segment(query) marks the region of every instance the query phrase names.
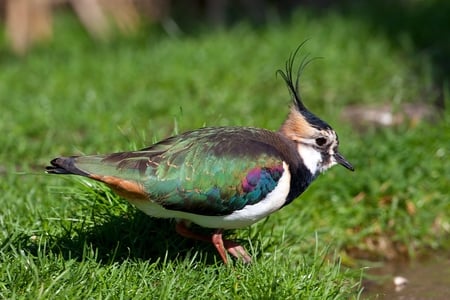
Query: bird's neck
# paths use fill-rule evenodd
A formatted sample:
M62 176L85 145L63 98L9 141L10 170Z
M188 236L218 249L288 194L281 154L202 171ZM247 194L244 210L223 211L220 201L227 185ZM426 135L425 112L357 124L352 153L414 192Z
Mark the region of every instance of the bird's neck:
M291 175L290 190L285 202L283 206L287 205L303 193L306 189L316 177L312 174L306 166L301 164L296 168L291 168L290 171Z

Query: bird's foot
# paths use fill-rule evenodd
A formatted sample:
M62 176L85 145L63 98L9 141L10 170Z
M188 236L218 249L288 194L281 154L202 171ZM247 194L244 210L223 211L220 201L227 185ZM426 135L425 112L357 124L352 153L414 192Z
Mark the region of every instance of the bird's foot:
M227 259L226 250L233 256L239 259L243 260L244 263L251 263L251 256L245 251L244 247L233 241L222 238L222 230L220 229L215 232L212 236L204 235L193 232L186 226L185 222L178 222L176 226L176 232L182 236L187 238L209 242L212 242L225 264L227 264Z
M218 251L223 260L226 265L227 263L227 258L226 254L225 249L233 256L239 259L243 260L244 263L251 263L251 257L244 248L244 247L237 243L233 241L225 239L224 241L222 238L222 230L218 230L215 234L212 235L212 242Z

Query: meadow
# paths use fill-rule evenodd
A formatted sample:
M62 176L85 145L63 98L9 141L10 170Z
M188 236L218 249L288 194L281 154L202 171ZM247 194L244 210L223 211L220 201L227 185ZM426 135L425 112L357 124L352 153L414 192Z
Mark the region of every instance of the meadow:
M450 138L449 109L434 114L431 120L405 121L395 126L357 128L351 120L342 116L343 110L351 105L391 105L398 110L406 103L425 103L431 105L437 100L433 59L426 53L418 53L407 32L395 39L360 19L347 17L341 13L315 14L299 10L288 22L274 22L257 29L243 21L227 29L214 31L200 30L194 34L168 35L163 31L149 27L129 37L117 36L106 42L94 43L74 19L67 15L58 17L54 41L38 47L24 57L16 57L7 50L4 40L0 46L0 191L0 299L145 299L152 298L191 299L296 299L355 299L362 296L362 279L373 261L414 258L449 247L450 219L448 145ZM231 265L224 265L211 245L183 239L174 232L174 221L149 218L100 184L78 178L45 175L44 168L52 158L63 155L103 153L139 149L174 134L205 126L253 126L277 130L286 116L291 99L283 81L276 73L296 47L307 39L302 55L318 58L305 69L301 79L302 96L307 107L332 125L339 135L341 151L357 170L352 173L339 166L320 176L305 193L288 206L249 228L227 232L230 237L240 240L255 258L251 266L232 259ZM449 86L444 84L444 103L449 104Z

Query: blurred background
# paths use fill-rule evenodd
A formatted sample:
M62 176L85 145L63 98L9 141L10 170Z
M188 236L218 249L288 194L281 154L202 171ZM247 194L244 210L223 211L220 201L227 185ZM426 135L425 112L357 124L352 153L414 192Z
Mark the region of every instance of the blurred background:
M4 26L4 42L15 55L23 56L37 45L50 45L58 25L56 18L62 15L72 15L89 35L93 43L103 42L116 38L118 34L125 36L147 31L147 35L162 34L171 37L193 36L200 32L215 31L232 27L244 22L260 29L275 23L290 22L296 10L311 12L316 19L338 12L348 19L358 20L371 28L372 32L386 36L394 46L411 48L418 56L430 59L430 65L433 78L433 99L437 109L442 109L444 105L443 85L448 78L450 70L449 54L450 50L450 42L448 13L450 9L447 1L431 0L414 0L380 1L324 0L290 0L280 1L258 0L205 0L199 1L145 0L0 0L0 16ZM404 110L409 115L423 115L428 108L419 107L413 112L414 108L409 107ZM369 116L374 122L377 117Z
M89 192L83 183L43 174L44 167L54 156L116 152L141 148L174 134L205 126L254 126L277 130L287 114L290 99L284 83L275 73L299 44L307 40L299 56L317 58L302 72L301 89L306 106L333 126L339 134L342 154L357 168L353 174L337 167L324 174L298 199L263 223L235 233L242 240L251 235L259 260L268 260L267 253L281 252L272 268L285 276L299 275L288 268L300 264L303 257L316 258L316 247L329 247L337 253L339 264L355 269L373 266L370 262L383 262L378 281L369 276L361 281L365 289L396 296L413 297L425 291L424 298L447 299L450 284L442 272L449 270L450 212L449 163L450 119L448 106L450 102L450 1L444 0L288 0L284 1L240 0L165 1L161 0L0 0L0 191L0 275L0 283L0 298L11 298L14 293L40 294L44 285L49 295L60 290L68 299L83 291L101 297L96 286L79 284L75 275L83 270L86 255L108 282L109 264L101 265L101 261L123 262L128 259L144 263L166 257L178 263L180 257L189 257L191 244L172 235L172 225L149 219L98 187ZM359 294L358 276L328 277L322 271L317 286L328 282L335 293ZM397 292L391 278L401 273L411 282L406 289ZM206 279L207 285L220 286L225 279ZM243 285L260 287L247 279L226 286ZM156 247L149 232L166 242ZM22 259L26 267L31 260L36 266L33 272L18 263ZM196 245L200 257L214 255ZM211 265L202 266L195 271L202 276ZM60 273L72 259L71 272ZM184 297L188 298L193 286L186 285ZM419 261L412 269L404 262ZM177 283L199 283L176 278ZM282 291L292 290L277 281ZM135 228L133 235L125 228Z

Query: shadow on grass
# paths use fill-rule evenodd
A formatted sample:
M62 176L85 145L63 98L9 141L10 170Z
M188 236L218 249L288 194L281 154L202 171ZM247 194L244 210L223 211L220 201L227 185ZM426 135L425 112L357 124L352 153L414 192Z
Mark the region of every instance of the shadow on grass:
M117 216L109 216L103 223L91 226L83 226L83 224L74 225L67 228L61 224L61 233L52 235L46 234L40 236L21 233L13 234L1 245L0 249L16 249L36 257L52 257L59 256L66 260L73 259L77 261L94 260L102 264L121 263L127 260L143 260L151 262L176 261L191 260L195 255L197 261L201 261L206 264L215 264L221 260L214 246L205 242L186 239L175 232L175 222L171 220L152 218L138 211L129 215ZM196 232L211 234L212 230L201 228L194 225L192 229ZM241 242L245 248L249 248L245 240Z

